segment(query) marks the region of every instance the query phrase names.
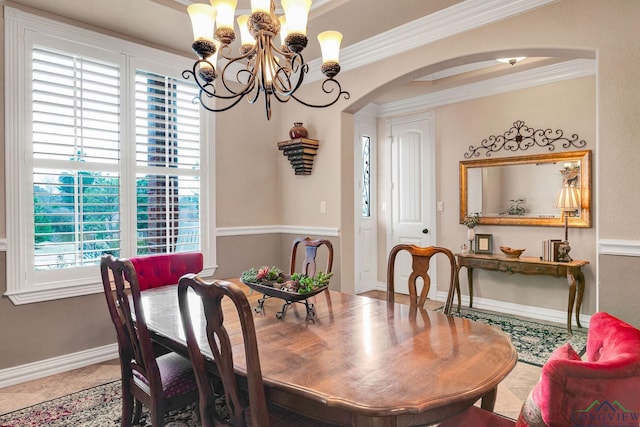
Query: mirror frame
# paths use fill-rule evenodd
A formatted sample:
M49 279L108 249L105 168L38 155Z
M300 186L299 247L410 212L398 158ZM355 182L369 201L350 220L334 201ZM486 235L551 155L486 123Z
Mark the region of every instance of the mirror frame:
M569 217L569 226L574 227L587 228L591 227L591 150L568 152L487 159L461 161L459 167L460 191L460 225L467 215L467 204L468 192L467 173L468 169L473 168L541 163L580 161L581 166L580 177L582 209L579 216ZM506 225L547 226L564 227L564 217L545 218L509 216L480 216L477 224Z

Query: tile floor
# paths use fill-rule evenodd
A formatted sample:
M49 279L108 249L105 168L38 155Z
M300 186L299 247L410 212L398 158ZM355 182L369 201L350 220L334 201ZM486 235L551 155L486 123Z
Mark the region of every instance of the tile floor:
M117 359L66 372L0 389L0 415L78 391L116 380L120 378L120 369ZM539 378L541 368L518 362L515 368L499 386L495 409L495 412L505 415L511 418L517 418L522 403ZM373 291L364 294L371 297L385 299L385 293ZM427 307L434 309L440 307L442 302L427 302ZM403 296L399 296L396 302L404 302Z

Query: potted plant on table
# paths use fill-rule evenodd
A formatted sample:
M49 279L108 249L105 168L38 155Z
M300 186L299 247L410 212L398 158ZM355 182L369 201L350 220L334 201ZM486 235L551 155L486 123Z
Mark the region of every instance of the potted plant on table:
M475 213L467 216L463 219L462 223L467 226L467 238L469 241L469 248L472 253L473 251L473 241L475 237L475 232L474 227L478 224L479 220L479 213Z

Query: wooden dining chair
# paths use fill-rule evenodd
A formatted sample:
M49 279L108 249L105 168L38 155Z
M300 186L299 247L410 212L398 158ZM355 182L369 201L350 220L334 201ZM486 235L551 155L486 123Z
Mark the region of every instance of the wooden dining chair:
M317 270L316 259L319 248L324 245L327 249L327 261L324 273L330 273L333 265L333 257L334 255L332 243L328 240L324 239L316 239L314 240L309 237L299 237L294 240L291 250L290 273L291 274L295 273L297 269L297 263L296 263L298 248L301 244L305 249L305 257L302 263L301 269L296 272L310 276L314 276Z
M122 378L122 411L121 426L126 427L139 422L143 405L149 409L152 426L164 427L164 417L166 412L182 408L190 403L197 402L198 390L189 359L168 350L157 352L145 322L145 315L141 302L138 273L134 267L131 259L117 259L110 255L101 257L101 273L104 291L111 318L116 330Z
M276 427L280 426L325 427L332 425L314 420L273 405L268 406L266 398L260 363L253 313L246 296L240 287L233 283L225 281L206 282L194 274L181 277L178 287L178 300L189 354L200 394L199 404L202 427L211 427L220 423L237 427ZM242 332L246 369L246 385L239 383L234 366L233 348L226 325L234 322L238 324L231 327ZM189 289L200 297L204 311L205 323L202 333L206 335L206 341L200 330L194 330L192 316L200 311L190 304ZM210 371L199 346L199 339L209 344L215 365L215 374ZM238 316L230 316L229 312L223 313L223 301L224 297L231 301Z
M431 283L431 279L429 272L432 258L438 254L443 254L449 262L450 268L450 272L447 299L443 309L444 314L451 314L452 310L454 294L457 292L458 298L458 310L460 309L461 303L461 299L457 271L457 265L454 254L448 249L434 246L424 247L408 244L398 244L392 248L388 257L387 276L387 301L391 303L395 302L395 271L396 257L400 252L405 251L411 255L412 259L412 270L408 280L409 297L410 303L419 307L423 307L427 298ZM418 278L422 278L423 283L422 289L418 297Z

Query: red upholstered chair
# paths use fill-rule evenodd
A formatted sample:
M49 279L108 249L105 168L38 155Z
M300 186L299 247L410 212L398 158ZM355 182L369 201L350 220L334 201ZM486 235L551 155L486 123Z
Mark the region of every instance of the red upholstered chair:
M199 408L203 427L211 427L223 424L238 427L327 427L331 424L323 423L275 406L268 406L261 370L253 313L246 296L240 287L233 283L224 281L206 282L191 273L181 278L178 287L178 300L188 348L200 393ZM237 379L231 340L226 325L232 322L238 324L242 334L244 349L238 354L244 354L246 365L246 381ZM206 335L206 340L192 324L191 313L195 307L190 307L191 299L188 294L190 288L201 298L206 324L203 330ZM219 378L207 370L206 362L198 343L208 341ZM237 313L223 312L223 299L229 300ZM222 410L221 400L216 397L224 395L226 410Z
M203 254L199 252L186 252L184 253L171 253L137 257L129 259L135 269L139 285L140 291L152 288L169 285L176 285L182 275L189 273L198 273L202 271L203 267Z
M145 317L140 297L140 276L146 276L148 286L166 284L174 279L162 280L160 273L166 271L178 272L177 266L197 265L198 256L193 256L195 263L191 264L185 262L189 257L179 256L180 263L172 264L171 259L172 255L162 255L136 259L139 270L134 267L134 260L120 259L108 255L101 258L101 273L104 292L112 321L116 329L122 377L122 411L121 426L126 427L139 422L143 404L149 409L153 426L164 427L164 416L167 411L178 409L198 400L198 391L189 359L167 350L160 352L154 346L145 322ZM177 284L178 278L172 283Z
M555 350L543 367L540 380L530 393L522 408L519 418L514 424L519 427L553 427L582 425L587 426L610 425L639 425L640 407L640 330L605 312L598 312L592 316L589 328L586 353L583 360L568 343ZM439 427L470 426L477 427L507 425L496 424L499 420L496 415L474 407L464 413L441 423ZM604 415L610 424L601 422Z

